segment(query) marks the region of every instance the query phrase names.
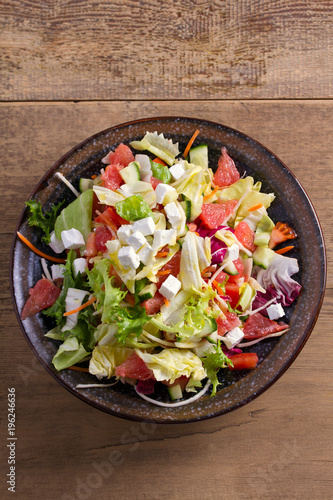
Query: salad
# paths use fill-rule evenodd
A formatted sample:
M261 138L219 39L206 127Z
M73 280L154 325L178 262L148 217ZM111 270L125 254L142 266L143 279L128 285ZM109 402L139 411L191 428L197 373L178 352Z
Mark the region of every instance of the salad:
M287 244L298 236L284 221L274 222L267 213L276 196L261 191L261 183L246 175L241 176L226 148L222 147L218 165L212 165L206 144L193 145L199 132L197 130L181 156L178 144L160 134L148 132L141 140L119 145L104 158L95 176L79 179L79 192L61 173L55 174L75 193L76 199L67 206L53 205L48 213L43 211L40 202L28 200L29 226L35 226L50 249L46 254L35 247L19 232L20 239L41 256L42 277L29 292L29 296L21 312L22 321L40 312L53 320L54 327L45 335L57 343L58 349L52 361L56 371L69 369L89 372L96 377L96 384L80 385L79 389L121 383L132 384L139 396L154 404L165 406L180 406L199 398L210 389L211 397L217 393L224 370L254 370L259 361L254 345L268 338L283 335L288 329L284 311L299 295L302 286L291 277L299 271L297 259L285 255L295 246ZM166 401L156 400L154 396L162 384L167 387Z

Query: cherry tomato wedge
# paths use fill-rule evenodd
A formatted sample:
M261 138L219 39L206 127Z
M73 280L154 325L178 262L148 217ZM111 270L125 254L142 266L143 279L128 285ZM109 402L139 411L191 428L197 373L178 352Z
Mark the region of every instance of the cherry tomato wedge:
M229 369L233 371L238 370L250 369L254 369L257 365L258 361L258 357L256 353L240 353L233 356L230 358L234 366L233 367L229 366Z

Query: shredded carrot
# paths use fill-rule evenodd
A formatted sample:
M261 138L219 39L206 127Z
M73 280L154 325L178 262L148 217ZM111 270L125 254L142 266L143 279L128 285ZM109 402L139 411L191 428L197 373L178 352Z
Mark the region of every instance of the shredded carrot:
M291 246L287 246L278 250L276 250L276 253L279 254L283 254L294 248L294 247L292 244Z
M164 302L167 307L169 306L169 300L164 297Z
M70 366L69 368L68 366L68 369L76 371L84 372L88 372L89 374L89 369L87 368L74 366Z
M63 316L68 316L72 314L76 313L82 310L92 304L96 299L96 297L92 296L88 301L77 308L70 311L64 313Z
M261 203L257 204L253 206L246 210L249 212L251 212L259 209L263 207L263 205L264 204Z
M192 136L190 140L187 145L183 154L183 157L186 158L193 143L197 136L200 132L200 130L196 130Z
M94 173L91 177L91 179L96 179L97 177L96 173L95 175Z
M166 275L171 273L171 270L169 269L167 270L162 271L164 270L162 270L157 272L156 275L161 276Z
M202 272L201 275L202 275L209 271L211 267L212 266L210 266L206 267Z
M164 161L157 157L152 161L155 163L157 163L165 166L167 165Z
M204 196L203 198L203 202L207 201L210 197L211 197L218 191L219 187L220 186L216 186L209 194Z
M109 227L115 231L119 230L118 229L118 227L109 219L102 213L100 211L96 210L96 212L101 219L102 219L105 224L109 226Z
M164 251L166 252L158 252L156 255L157 259L158 258L166 257L169 253L169 252Z
M40 256L48 260L59 263L64 263L67 261L64 259L50 256L39 250L24 236L19 232L17 232L17 235L21 240L23 242L35 253Z
M198 236L200 236L200 234L196 231L193 232Z
M212 283L217 290L221 293L222 293L222 288L221 288L219 283L218 283L215 279Z

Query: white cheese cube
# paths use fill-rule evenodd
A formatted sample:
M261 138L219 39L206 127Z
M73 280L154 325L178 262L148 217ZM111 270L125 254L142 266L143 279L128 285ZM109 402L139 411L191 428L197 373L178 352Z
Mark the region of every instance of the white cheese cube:
M156 230L154 234L153 249L154 250L156 250L162 248L166 245L175 245L177 238L177 231L174 229L171 229L167 230Z
M172 275L169 275L167 279L164 281L159 290L160 293L168 300L170 300L177 294L181 287L181 281L176 278Z
M121 247L118 253L118 257L121 264L122 264L125 269L136 269L138 268L140 264L140 260L133 248L134 247L128 246L123 246L125 247Z
M232 244L230 247L229 246L225 255L224 260L232 261L232 262L237 259L238 259L239 255L239 246L236 244Z
M124 224L118 229L117 234L119 240L122 245L126 245L127 241L127 238L132 234L133 228L130 224Z
M133 232L138 231L142 233L145 236L154 234L155 229L155 225L154 221L152 217L148 217L138 220L133 223Z
M164 204L164 205L171 202L172 201L176 201L178 197L178 194L176 190L171 186L167 184L159 183L161 184L158 184L155 190L156 198L156 203L160 204Z
M268 307L267 306L267 311L269 318L269 319L274 320L279 319L279 318L284 316L285 315L283 307L282 308L281 304L273 304Z
M106 246L109 253L111 254L118 253L118 252L121 247L121 245L120 241L116 239L117 240L110 240L105 243Z
M139 231L134 231L127 239L127 244L133 247L134 251L138 251L146 242L146 240L143 234Z
M87 263L85 258L78 258L74 260L72 265L73 269L73 272L75 277L77 276L80 271L81 274L85 274L86 272Z
M125 196L125 198L126 198L133 195L133 193L131 189L131 186L127 184L123 184L118 190L118 192L119 192Z
M65 248L61 239L56 238L55 233L53 230L50 236L50 241L49 245L54 252L58 254L58 253L62 253L65 249Z
M55 264L51 266L52 281L53 280L55 280L59 278L63 278L65 269L64 267L57 264Z
M79 248L85 244L84 238L82 234L79 230L73 228L69 230L65 230L61 232L61 237L63 244L66 249L75 249Z
M185 171L185 170L181 163L177 163L175 164L169 168L169 170L174 180L178 180L179 179L184 175Z
M175 202L172 202L165 205L165 212L167 217L173 228L177 228L177 226L181 223L182 219L182 215Z
M236 345L244 338L244 334L242 330L238 327L236 327L230 331L223 337L221 337L221 339L229 350L232 348Z
M151 261L153 257L153 250L151 246L147 241L146 244L137 252L137 256L138 256L140 260L144 265L148 265Z

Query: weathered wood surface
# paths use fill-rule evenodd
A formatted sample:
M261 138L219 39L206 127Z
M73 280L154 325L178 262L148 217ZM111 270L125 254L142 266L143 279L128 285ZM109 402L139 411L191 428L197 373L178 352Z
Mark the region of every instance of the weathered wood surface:
M37 0L33 1L8 0L0 4L1 100L10 101L46 100L175 99L327 98L333 96L333 26L332 22L333 4L331 0L166 0L162 2L147 0L110 1L106 0L90 1Z
M0 227L0 277L1 345L2 361L0 365L1 389L7 397L7 387L15 387L17 394L17 487L16 498L24 500L46 499L51 500L94 499L140 500L147 499L213 499L217 498L327 500L332 498L332 322L333 292L332 269L332 160L333 105L331 101L272 102L206 101L201 102L122 101L116 102L64 103L17 103L0 105L0 132L2 139L2 223ZM243 131L265 145L282 159L299 179L313 202L321 221L327 244L329 265L328 284L324 305L317 324L301 354L277 383L252 403L230 414L208 421L183 425L146 426L110 416L88 406L71 395L53 380L34 357L22 335L13 312L8 285L8 264L11 241L18 216L36 183L58 158L83 139L112 125L140 117L164 115L194 116L220 122ZM6 442L6 402L4 397L2 407L1 446L3 484L8 469ZM1 487L1 498L10 498L5 485Z

